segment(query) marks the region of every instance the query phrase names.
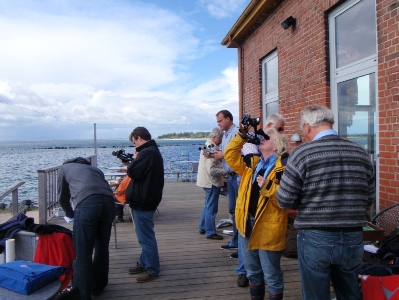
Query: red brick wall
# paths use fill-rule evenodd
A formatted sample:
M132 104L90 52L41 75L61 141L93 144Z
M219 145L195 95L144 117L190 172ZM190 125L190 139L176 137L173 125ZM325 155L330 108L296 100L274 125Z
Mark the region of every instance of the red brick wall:
M396 0L377 0L377 32L378 54L378 94L379 128L379 161L380 165L379 176L380 180L379 185L379 189L380 209L389 206L399 201L399 97L399 2Z
M279 78L279 112L287 119L287 135L299 131L299 112L307 105L317 103L329 106L330 98L328 56L328 37L325 11L338 1L293 0L295 1L284 1L271 15L251 36L242 46L244 60L243 65L243 90L244 114L262 116L261 71L261 60L276 48L278 52ZM279 23L291 15L298 19L295 27L284 30Z
M328 11L335 5L339 5L340 1L288 0L282 1L263 23L242 45L242 60L238 57L241 70L243 88L242 92L243 114L249 114L253 117L262 117L262 86L261 60L277 48L278 54L279 78L279 111L287 120L286 133L289 137L296 132L300 133L299 124L299 112L306 106L312 104L321 104L330 107L330 97L328 35ZM399 201L399 89L399 0L377 0L378 68L379 137L379 149L380 153L379 192L380 209ZM283 29L280 24L285 19L291 15L298 19L295 28Z

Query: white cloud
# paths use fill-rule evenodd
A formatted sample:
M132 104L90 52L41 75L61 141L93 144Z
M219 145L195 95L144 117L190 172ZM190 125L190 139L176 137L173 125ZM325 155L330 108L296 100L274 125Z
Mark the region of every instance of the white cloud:
M243 7L244 5L249 3L249 0L200 0L200 3L204 6L205 6L208 11L213 17L218 18L224 18L231 15L231 14L239 12Z
M46 1L21 0L0 3L0 28L8 28L0 33L0 130L7 128L7 133L0 134L0 140L13 138L28 128L33 131L37 127L43 134L32 134L27 138L49 139L42 132L47 128L56 138L84 137L86 130L78 130L79 126L95 123L99 124L100 131L115 137L124 137L136 125L152 126L156 135L176 131L197 131L210 130L215 124L215 113L221 109L228 109L236 116L238 109L238 98L237 67L230 62L221 60L220 65L212 66L212 71L191 68L193 63L220 48L217 40L210 36L201 41L196 35L198 29L190 19L185 19L174 11L135 1L115 1L110 8L108 1ZM213 74L205 79L197 74L201 71ZM206 1L209 8L211 4L220 6L224 2ZM232 6L243 1L227 1ZM118 124L113 132L108 124Z

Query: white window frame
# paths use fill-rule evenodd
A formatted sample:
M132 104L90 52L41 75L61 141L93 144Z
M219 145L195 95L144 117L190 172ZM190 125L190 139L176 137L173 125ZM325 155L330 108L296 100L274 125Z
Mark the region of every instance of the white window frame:
M335 116L338 116L338 100L337 92L338 84L345 81L367 75L371 73L375 74L376 107L377 117L375 121L376 128L378 128L378 50L377 38L376 41L376 53L370 56L351 63L340 68L336 68L336 54L335 47L336 43L335 36L336 38L335 25L335 18L358 3L365 0L350 0L345 2L340 6L332 11L331 12L328 19L329 23L330 62L330 84L331 108ZM379 184L378 186L379 178L378 174L379 172L379 133L377 129L376 134L375 163L376 161L376 210L379 211ZM338 131L338 118L336 117L336 121L334 125L334 130ZM373 0L375 6L375 0ZM377 15L375 19L377 21Z
M376 73L376 92L377 90L377 75L378 70L377 53L368 57L344 66L340 68L336 68L336 58L335 47L336 43L335 38L336 34L335 29L335 18L362 0L350 0L330 13L329 18L329 31L330 53L330 78L331 108L335 116L338 116L337 97L337 87L340 82L372 73ZM338 124L334 124L334 129L338 130Z
M262 104L263 124L265 124L266 119L269 114L267 114L266 109L266 105L277 101L277 106L278 104L278 86L276 91L270 93L266 93L265 88L266 74L265 65L271 60L275 58L278 58L277 51L278 50L275 50L264 58L261 62L262 64ZM276 70L277 74L277 79L278 77L278 69ZM278 66L278 62L277 60L277 64Z

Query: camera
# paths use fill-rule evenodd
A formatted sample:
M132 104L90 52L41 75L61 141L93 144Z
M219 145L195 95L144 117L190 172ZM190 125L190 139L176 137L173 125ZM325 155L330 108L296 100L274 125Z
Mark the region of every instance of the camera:
M119 159L124 163L130 163L133 159L133 154L127 153L126 154L124 149L120 149L120 150L112 152L112 155L117 157Z
M247 134L248 139L247 140L248 143L252 143L256 145L260 145L260 137L262 137L266 140L268 140L271 138L261 129L257 130L257 126L258 126L260 122L260 118L251 118L250 115L245 115L242 120L241 123L244 127ZM254 128L253 133L248 133L248 127L250 126Z
M260 119L258 118L251 118L250 115L245 115L242 120L241 123L245 126L251 126L255 128L256 128L257 124L258 126L260 122Z
M202 147L198 148L198 150L203 150L205 153L210 154L215 154L217 151L214 144L212 144L206 145L206 144Z

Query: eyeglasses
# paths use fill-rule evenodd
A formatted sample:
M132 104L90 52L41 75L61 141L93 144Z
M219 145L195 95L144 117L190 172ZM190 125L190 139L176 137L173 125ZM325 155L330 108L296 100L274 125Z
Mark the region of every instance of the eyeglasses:
M277 130L279 132L284 132L284 128L280 127L278 127Z

